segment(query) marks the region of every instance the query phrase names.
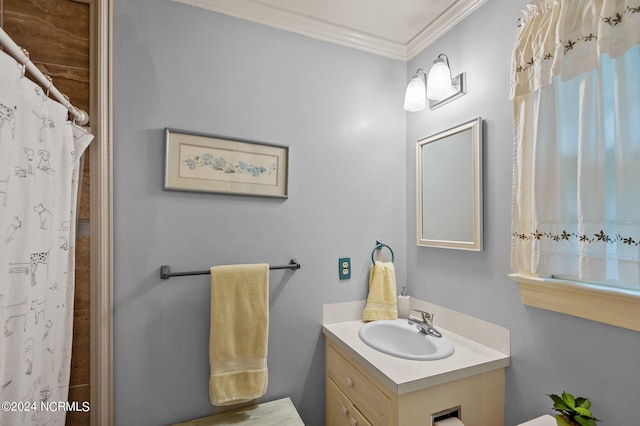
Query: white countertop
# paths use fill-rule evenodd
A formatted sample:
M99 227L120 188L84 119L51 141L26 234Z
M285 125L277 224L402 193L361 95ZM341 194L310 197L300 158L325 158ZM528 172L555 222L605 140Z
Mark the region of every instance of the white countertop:
M380 352L370 347L359 338L358 331L365 323L360 320L327 323L323 325L323 334L340 348L360 362L365 369L396 394L400 395L418 390L502 368L509 366L510 360L509 355L488 347L442 328L438 327L441 332L451 340L455 347L455 353L446 359L427 361L418 361L399 358Z
M518 425L519 426L557 426L556 418L550 415L545 415Z
M288 425L305 426L289 397L256 405L243 406L221 413L173 425L174 426L211 426L236 425L240 424L248 426L250 425L259 426L279 426L284 424Z

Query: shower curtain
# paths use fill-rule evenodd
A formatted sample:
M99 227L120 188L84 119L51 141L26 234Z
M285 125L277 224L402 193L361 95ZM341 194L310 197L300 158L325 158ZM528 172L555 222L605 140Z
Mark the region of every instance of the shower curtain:
M0 404L0 425L64 425L67 409L89 410L88 404L73 406L64 405L68 396L73 318L75 222L80 158L93 137L82 128L68 121L66 108L48 97L46 91L24 76L23 67L8 55L0 51Z

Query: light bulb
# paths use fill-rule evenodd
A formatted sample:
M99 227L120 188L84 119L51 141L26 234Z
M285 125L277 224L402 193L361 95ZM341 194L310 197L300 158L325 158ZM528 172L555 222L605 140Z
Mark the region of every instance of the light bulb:
M406 111L415 112L424 110L426 107L426 91L424 78L419 75L415 75L409 83L406 90L404 102L404 108Z
M429 99L439 101L447 98L457 93L457 90L452 83L451 72L446 62L439 57L434 63L428 75L426 95Z

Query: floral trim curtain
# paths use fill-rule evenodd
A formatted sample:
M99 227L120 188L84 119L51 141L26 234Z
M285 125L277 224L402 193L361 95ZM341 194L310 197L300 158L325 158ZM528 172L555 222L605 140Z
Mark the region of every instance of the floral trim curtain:
M604 282L640 289L640 176L640 3L632 4L632 0L548 0L532 2L525 10L513 55L511 93L514 103L514 125L515 129L512 218L512 266L515 270L534 273L541 276L564 275L585 281Z
M512 71L511 98L531 93L551 83L554 76L560 76L563 82L598 66L600 55L607 54L612 58L618 57L640 42L640 2L636 0L538 0L527 5L520 23L520 30L512 58Z

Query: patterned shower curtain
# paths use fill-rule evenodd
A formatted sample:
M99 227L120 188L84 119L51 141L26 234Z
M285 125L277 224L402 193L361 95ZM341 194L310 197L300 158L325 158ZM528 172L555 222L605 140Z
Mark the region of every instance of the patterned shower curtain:
M77 204L79 160L93 137L82 128L68 121L66 108L48 97L47 92L24 76L22 65L0 51L0 404L0 425L64 425L67 409L87 410L87 405L76 407L64 405L67 400L70 372L74 284L75 214Z

